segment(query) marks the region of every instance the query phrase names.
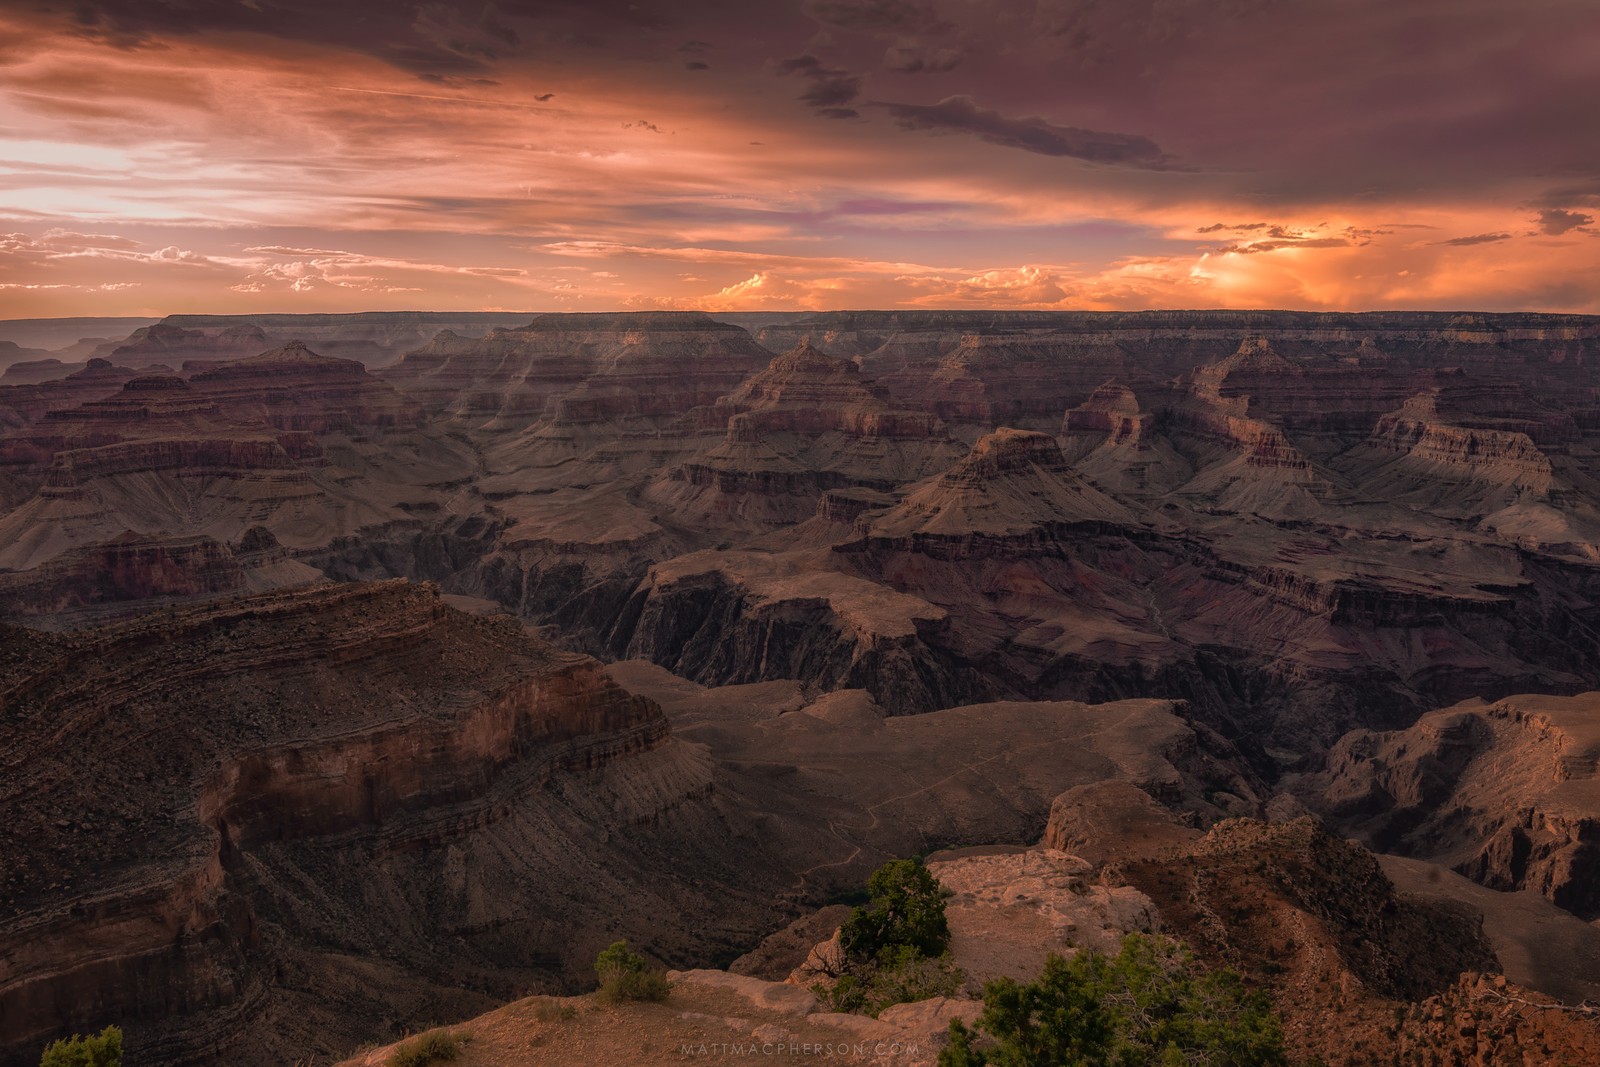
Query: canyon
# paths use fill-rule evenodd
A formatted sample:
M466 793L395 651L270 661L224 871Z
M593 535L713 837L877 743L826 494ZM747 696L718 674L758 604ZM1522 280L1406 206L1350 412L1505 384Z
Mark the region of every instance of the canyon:
M82 351L19 349L0 386L0 967L0 1065L32 1063L49 1038L118 1021L145 1062L269 1064L327 1055L521 998L583 989L596 951L622 936L685 973L729 964L897 857L1004 844L1075 857L1218 960L1279 960L1285 1016L1307 1055L1339 1048L1311 1006L1340 989L1342 1025L1373 1031L1397 1004L1475 1017L1497 973L1530 993L1576 1002L1598 993L1588 949L1600 901L1600 318L1564 314L1201 312L827 312L744 317L686 313L170 317ZM1291 949L1259 919L1212 927L1183 887L1203 883L1309 932ZM1568 955L1545 953L1522 932L1540 924L1574 931ZM1596 1051L1574 1016L1537 1040ZM1421 969L1413 957L1448 927L1450 949ZM1456 1047L1419 1023L1407 1048Z

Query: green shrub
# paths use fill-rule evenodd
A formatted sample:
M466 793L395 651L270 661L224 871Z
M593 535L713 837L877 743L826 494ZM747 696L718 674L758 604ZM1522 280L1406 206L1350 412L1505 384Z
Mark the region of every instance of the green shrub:
M870 876L867 885L867 903L854 909L839 931L841 955L828 973L833 982L818 982L812 989L837 1011L876 1014L890 1005L955 994L965 979L948 955L949 932L943 888L926 868L912 859L887 862Z
M910 859L888 862L872 874L867 885L869 900L867 905L855 908L840 930L840 946L847 954L859 960L875 959L886 949L913 948L922 956L937 957L946 950L949 940L943 889L927 868Z
M454 1061L460 1054L461 1040L454 1034L440 1029L426 1033L401 1044L389 1060L390 1067L430 1067L434 1064Z
M961 988L965 977L947 953L931 958L922 955L909 945L895 949L885 949L875 961L855 961L830 987L821 982L812 988L834 1011L875 1015L895 1004L916 1002L938 996L954 996Z
M600 984L599 993L603 999L615 1002L624 1001L660 1001L666 999L669 989L664 972L649 968L644 957L630 951L625 940L619 940L600 953L595 960L595 968Z
M117 1026L108 1026L98 1035L83 1036L75 1035L71 1038L57 1040L44 1050L39 1067L121 1067L123 1056L123 1033Z
M1084 951L1067 960L1051 955L1038 979L1027 984L1001 978L985 986L984 1011L972 1030L954 1020L950 1045L940 1054L939 1067L1075 1067L1085 1064L1137 1067L1169 1064L1214 1067L1280 1067L1287 1063L1280 1026L1264 994L1247 990L1235 971L1205 969L1184 945L1166 937L1129 934L1116 957Z

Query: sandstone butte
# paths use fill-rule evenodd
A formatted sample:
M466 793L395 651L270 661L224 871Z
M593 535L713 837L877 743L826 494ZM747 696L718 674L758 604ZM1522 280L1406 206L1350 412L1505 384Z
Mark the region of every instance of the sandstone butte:
M1600 1062L1600 1029L1581 1003L1600 998L1600 790L1600 318L1448 314L854 312L732 317L662 312L609 315L180 316L58 352L0 349L0 1061L31 1066L52 1037L120 1023L135 1063L267 1065L307 1060L383 1064L399 1035L442 1022L470 1035L463 1064L675 1062L679 1043L852 1039L916 1045L931 1064L949 1018L971 1018L982 976L1029 976L1049 949L1109 948L1124 931L1164 929L1270 992L1294 1055L1331 1062L1554 1063ZM922 854L947 888L966 987L957 998L894 1008L877 1021L819 1009L805 967L841 921L840 900L886 859ZM594 953L621 936L675 972L665 1004L607 1008L588 999Z

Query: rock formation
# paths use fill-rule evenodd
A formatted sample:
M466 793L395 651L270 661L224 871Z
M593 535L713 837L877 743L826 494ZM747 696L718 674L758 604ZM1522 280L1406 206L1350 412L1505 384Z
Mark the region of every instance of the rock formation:
M1326 965L1299 986L1305 1003L1342 994L1362 1028L1399 1002L1428 1006L1398 1029L1407 1049L1438 1050L1439 1018L1477 1020L1500 992L1472 937L1443 952L1434 973L1352 945L1337 931L1373 922L1406 945L1460 904L1503 915L1510 930L1597 916L1584 697L1600 687L1600 318L1538 315L877 312L753 316L741 325L698 313L177 317L0 387L0 610L5 630L5 758L21 776L5 808L24 862L4 866L17 921L0 920L0 1016L9 1058L70 1027L123 1019L154 1061L264 1063L388 1034L428 1011L464 1015L527 990L570 991L614 936L650 943L665 963L697 967L748 951L883 860L949 846L1047 841L1110 877L1120 872L1208 951L1312 967L1304 952L1243 919L1239 936L1207 933L1225 888L1258 899L1280 923L1305 924ZM1461 873L1397 890L1358 855L1306 828L1208 830L1220 818L1315 811L1339 831ZM486 708L518 677L561 678L572 732L501 744ZM465 621L423 586L338 584L402 578L516 619ZM1306 887L1322 877L1348 887L1348 913ZM115 780L128 799L106 807L85 782ZM994 886L1031 876L992 856ZM589 720L607 707L640 717L633 727ZM271 1040L247 1055L237 1040L248 1026Z
M155 363L179 365L187 361L227 360L241 358L270 347L269 338L259 327L252 324L240 324L217 331L193 330L166 323L159 323L138 330L125 342L111 349L107 358L130 366L145 367Z
M530 638L510 617L474 618L445 607L429 587L395 582L318 588L194 604L64 636L9 628L0 633L7 821L0 845L15 860L0 877L0 1020L4 1063L23 1062L54 1034L119 1021L147 1063L269 1063L354 1041L427 1013L469 1013L520 990L584 982L594 953L619 933L685 963L754 940L795 904L856 882L887 856L931 848L1037 836L1060 790L1107 777L1128 778L1206 812L1205 793L1238 777L1162 703L982 705L886 722L870 701L807 700L792 683L707 691L643 663L611 669ZM620 928L613 900L633 901Z
M73 364L52 357L17 361L6 366L4 372L0 374L0 386L23 385L32 385L61 379L72 373L86 368L86 364Z
M100 344L92 354L107 357L121 352L121 361L133 366L144 366L153 361L179 365L182 361L214 362L245 357L297 338L332 356L360 361L370 368L384 367L444 330L476 338L491 329L523 323L530 316L513 312L381 312L345 314L171 315L158 322L137 329L123 340Z
M13 384L15 380L10 377L12 368L19 365L26 367L47 361L49 350L24 347L11 340L0 340L0 368L4 368L4 374L0 376L0 383ZM53 359L47 362L58 362Z
M517 329L495 329L479 340L446 331L409 354L387 373L387 379L422 401L429 410L446 414L463 425L493 429L519 429L542 419L573 423L671 417L712 402L736 387L761 365L766 354L740 328L724 325L698 313L666 312L630 315L543 314Z
M0 386L0 428L22 427L43 418L48 412L66 406L106 396L140 374L129 368L116 366L106 359L90 359L83 368L60 379L51 379L35 383Z
M880 386L863 380L855 363L823 353L804 341L703 413L709 423L727 427L724 439L675 468L651 489L648 498L691 516L705 515L745 522L756 528L793 523L813 514L822 491L851 487L885 490L932 473L948 461L954 449L938 420L926 412L893 406Z
M1600 918L1600 693L1567 697L1522 695L1487 704L1475 701L1427 714L1405 730L1382 732L1358 731L1343 738L1329 754L1326 770L1305 778L1292 788L1308 802L1380 849L1417 856L1454 869L1489 887L1506 891L1532 890L1584 919Z
M436 499L429 481L453 481L477 466L472 452L423 427L423 414L352 361L325 358L296 343L236 362L208 368L189 377L153 375L120 381L109 364L96 369L100 390L119 380L121 389L106 397L46 411L40 419L0 437L0 466L16 504L0 521L6 548L0 551L0 566L23 570L46 564L63 553L132 533L148 538L197 536L233 542L258 525L292 548L319 546L368 524L401 518ZM54 385L83 389L87 385L74 376Z
M446 609L426 588L391 582L238 600L58 638L4 630L5 821L0 844L8 860L0 885L8 918L0 927L0 1045L14 1052L65 1029L121 1020L148 1062L198 1062L224 1052L235 1062L272 1062L297 1032L320 1025L340 1033L339 1006L419 994L451 969L469 990L446 995L458 1010L482 1001L487 974L528 966L529 935L515 936L472 901L487 888L469 879L433 901L414 880L411 867L431 852L440 859L474 827L527 819L553 830L540 793L631 758L660 764L667 726L657 707L611 684L595 664L528 639L511 620L474 619ZM437 943L469 933L477 922L490 924L476 951L441 969ZM352 952L389 958L364 993L343 961ZM356 877L392 896L389 908L363 916L362 894L341 897ZM253 1031L260 1018L288 1010L306 1014L271 1037ZM634 791L627 819L649 815L649 793Z
M934 541L945 541L957 552L956 542L994 546L1022 539L1059 536L1072 529L1137 525L1137 518L1132 510L1088 485L1066 464L1056 440L1047 434L1003 428L978 440L967 456L938 477L908 492L903 501L867 524L867 536L874 542L917 544L925 552Z

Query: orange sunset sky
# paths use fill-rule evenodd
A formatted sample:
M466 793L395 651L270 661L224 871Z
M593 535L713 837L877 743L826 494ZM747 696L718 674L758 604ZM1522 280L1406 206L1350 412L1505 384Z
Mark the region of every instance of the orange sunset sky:
M781 309L953 307L1092 309L1202 307L1600 310L1600 1L1583 0L779 0L775 3L527 0L344 3L327 0L2 0L0 7L0 317L402 309Z

